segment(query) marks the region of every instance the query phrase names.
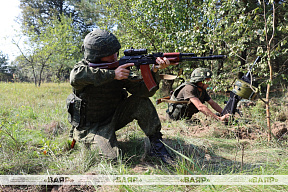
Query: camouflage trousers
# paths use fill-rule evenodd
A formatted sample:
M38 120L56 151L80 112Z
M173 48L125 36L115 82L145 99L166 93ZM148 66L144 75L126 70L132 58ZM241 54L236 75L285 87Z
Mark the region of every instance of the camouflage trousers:
M79 127L72 127L72 135L70 134L76 141L84 143L87 147L87 145L92 149L97 149L105 157L113 159L119 156L119 151L115 132L134 120L135 119L137 120L138 124L147 136L153 135L161 131L161 123L156 110L149 98L145 98L134 96L132 95L123 101L117 108L113 116L103 122L91 123L92 124L87 123L85 126Z

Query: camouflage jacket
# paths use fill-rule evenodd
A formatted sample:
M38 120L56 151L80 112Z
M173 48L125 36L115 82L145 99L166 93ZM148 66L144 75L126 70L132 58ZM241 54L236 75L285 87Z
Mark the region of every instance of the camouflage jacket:
M115 71L113 70L94 68L88 66L88 63L85 59L76 64L70 74L70 83L76 96L80 98L81 104L77 107L82 106L79 113L81 117L81 122L76 123L77 125L83 123L92 122L101 122L110 120L120 102L126 98L127 98L128 93L141 97L149 97L153 96L158 89L158 86L149 92L145 85L143 81L127 80L123 80L119 81L114 79L115 75ZM160 79L159 74L151 72L155 81L159 86Z

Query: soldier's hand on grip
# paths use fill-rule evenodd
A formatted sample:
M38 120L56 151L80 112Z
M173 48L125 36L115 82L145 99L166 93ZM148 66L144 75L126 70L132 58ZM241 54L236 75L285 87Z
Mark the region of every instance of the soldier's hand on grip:
M127 63L125 64L120 66L116 69L115 70L115 75L114 79L120 80L127 79L128 79L130 72L130 70L125 68L130 67L134 65L134 63Z

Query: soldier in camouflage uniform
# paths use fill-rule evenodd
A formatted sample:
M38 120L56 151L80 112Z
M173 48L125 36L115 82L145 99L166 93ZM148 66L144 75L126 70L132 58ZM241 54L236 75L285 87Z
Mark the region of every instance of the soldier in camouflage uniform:
M149 138L151 145L151 150L150 155L159 157L166 163L173 160L161 141L162 137L161 131L161 124L155 108L149 98L154 95L158 88L158 86L149 92L143 81L134 81L128 80L130 72L127 68L133 66L133 63L124 64L113 70L94 68L88 66L89 62L94 63L113 62L117 60L117 53L121 47L117 39L113 34L103 30L98 29L89 33L84 40L84 59L75 65L70 75L70 83L73 88L73 94L68 95L67 102L69 116L69 120L73 126L70 135L75 140L83 143L93 148L97 148L103 156L113 159L117 157L119 153L115 132L123 127L136 118L140 127ZM157 71L166 67L170 64L168 59L164 58L157 58L156 62L160 65L153 66L152 72L155 82L159 85L160 79ZM131 94L128 98L128 92Z
M212 71L206 68L197 68L192 72L190 82L186 82L177 87L173 93L170 99L171 101L175 101L177 102L172 102L168 104L167 114L170 118L174 120L185 119L189 119L196 113L200 111L206 115L211 116L217 120L223 121L227 121L230 115L230 113L220 117L213 113L204 103L207 102L213 109L219 113L221 113L222 109L215 101L211 99L206 90L209 85L208 83L211 79L212 75ZM188 101L185 103L182 101Z

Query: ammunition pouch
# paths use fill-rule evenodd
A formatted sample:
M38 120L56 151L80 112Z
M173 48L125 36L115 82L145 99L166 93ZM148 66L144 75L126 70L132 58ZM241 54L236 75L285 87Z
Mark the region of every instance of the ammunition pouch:
M73 93L72 93L67 97L66 102L68 113L68 120L70 124L76 127L78 127L83 124L83 118L80 117L84 117L84 103L82 99L78 97Z

